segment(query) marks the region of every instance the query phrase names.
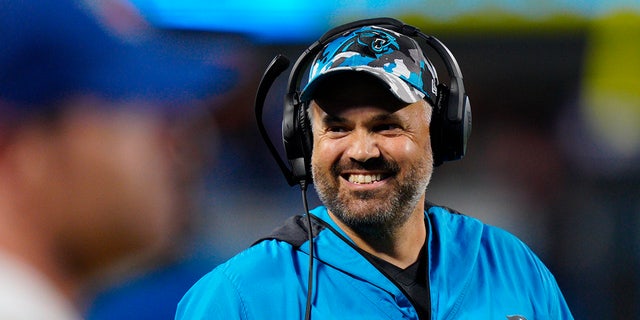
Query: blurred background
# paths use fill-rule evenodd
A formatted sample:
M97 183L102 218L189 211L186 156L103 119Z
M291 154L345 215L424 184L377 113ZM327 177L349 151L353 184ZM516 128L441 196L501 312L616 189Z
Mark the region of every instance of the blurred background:
M428 199L507 230L524 240L553 271L576 319L640 319L640 107L640 2L633 0L573 0L551 1L484 0L444 1L338 0L316 1L284 0L261 1L147 0L113 1L92 0L97 10L122 31L136 26L124 18L135 14L153 26L181 35L187 46L216 51L216 58L234 68L239 75L227 93L212 102L220 105L213 114L202 115L206 124L193 139L206 164L195 173L192 200L195 206L189 213L190 225L177 253L157 263L157 269L113 282L87 310L87 319L172 319L178 300L195 281L220 263L268 233L289 216L303 211L299 188L288 186L257 132L253 103L257 85L269 61L280 52L294 61L305 48L332 27L358 19L387 16L396 18L444 41L460 63L473 111L473 129L467 155L462 161L447 163L437 168L427 193ZM264 118L274 144L281 148L280 126L287 74L277 79L267 99ZM320 204L312 189L308 196L311 207Z

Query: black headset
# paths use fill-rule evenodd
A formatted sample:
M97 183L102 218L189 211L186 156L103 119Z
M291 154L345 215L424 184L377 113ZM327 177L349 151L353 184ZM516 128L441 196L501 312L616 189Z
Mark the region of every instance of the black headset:
M310 122L306 113L307 104L300 100L302 82L315 57L332 41L350 31L366 26L376 26L391 30L412 38L417 41L423 50L423 54L427 57L423 42L435 50L446 67L450 78L449 85L437 84L437 96L435 100L430 127L431 142L434 158L434 165L438 167L442 162L461 159L465 153L471 130L471 112L470 103L464 88L462 73L456 60L448 48L436 38L422 33L419 29L392 18L375 18L357 21L339 26L328 31L303 52L293 66L289 76L288 89L284 100L282 134L285 151L290 167L284 163L270 139L262 122L262 110L266 96L275 79L288 68L289 60L282 55L275 56L267 68L258 87L255 107L259 130L269 149L290 185L312 183L311 170L311 158L313 141Z

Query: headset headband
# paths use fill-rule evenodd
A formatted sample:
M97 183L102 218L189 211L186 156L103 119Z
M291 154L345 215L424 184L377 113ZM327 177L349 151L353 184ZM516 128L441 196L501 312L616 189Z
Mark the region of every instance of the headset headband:
M329 30L303 52L293 65L288 82L288 93L295 96L295 98L299 98L299 92L305 69L309 66L317 53L329 43L346 32L366 26L373 25L389 29L410 37L423 39L428 45L434 49L443 60L446 68L450 76L450 97L459 97L455 104L456 108L449 108L447 111L447 116L450 121L462 121L464 114L464 100L463 95L458 95L459 91L465 93L462 73L457 61L451 52L441 41L434 37L422 33L419 29L392 18L374 18L356 21L339 26ZM300 66L305 66L301 70Z

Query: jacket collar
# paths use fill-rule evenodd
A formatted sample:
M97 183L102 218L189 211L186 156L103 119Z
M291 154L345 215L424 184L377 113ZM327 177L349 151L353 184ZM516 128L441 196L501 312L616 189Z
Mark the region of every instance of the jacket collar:
M316 218L316 222L326 226L314 239L314 256L323 263L350 275L355 278L361 279L389 293L394 296L398 305L410 307L411 304L398 287L369 261L359 250L353 241L332 219L323 205L310 211L312 215ZM308 241L299 248L308 254L309 246Z

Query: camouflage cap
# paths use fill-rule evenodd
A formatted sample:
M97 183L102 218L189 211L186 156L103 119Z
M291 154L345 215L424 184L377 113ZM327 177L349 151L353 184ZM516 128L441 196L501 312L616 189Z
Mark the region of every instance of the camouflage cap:
M424 98L433 105L437 92L437 74L431 62L425 57L421 48L415 40L405 35L384 28L373 26L367 26L348 33L332 41L318 55L311 66L308 82L301 94L302 101L310 101L313 97L313 93L319 82L328 75L339 72L350 71L365 72L374 76L385 83L397 98L407 103L414 103Z

